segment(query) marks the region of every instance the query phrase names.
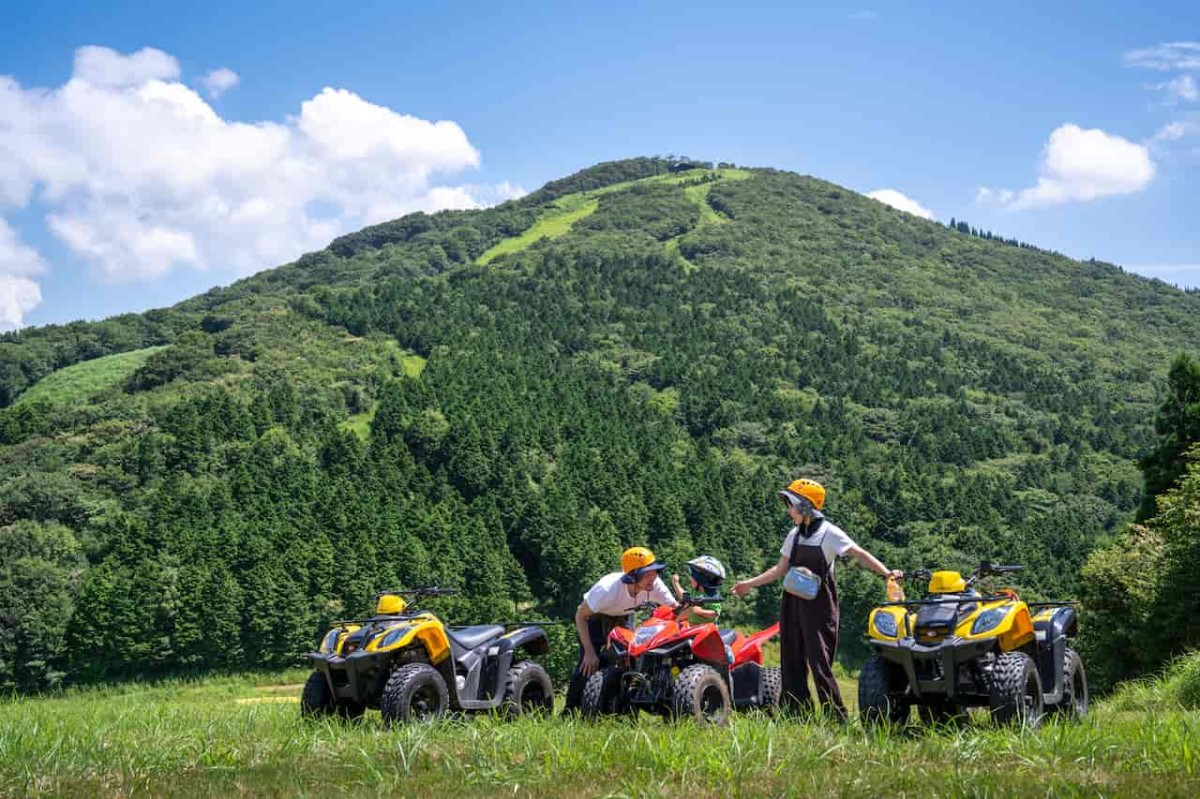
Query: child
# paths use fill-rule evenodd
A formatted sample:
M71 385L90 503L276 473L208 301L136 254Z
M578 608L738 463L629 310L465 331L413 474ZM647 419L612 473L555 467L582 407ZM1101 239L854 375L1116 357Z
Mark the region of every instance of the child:
M703 555L688 562L688 567L691 577L691 587L693 592L700 591L702 596L709 597L719 596L719 587L726 575L725 569L719 560L711 556ZM679 616L680 620L693 624L701 624L717 621L721 607L719 603L690 607ZM678 575L672 575L673 587L676 597L682 600L684 595Z

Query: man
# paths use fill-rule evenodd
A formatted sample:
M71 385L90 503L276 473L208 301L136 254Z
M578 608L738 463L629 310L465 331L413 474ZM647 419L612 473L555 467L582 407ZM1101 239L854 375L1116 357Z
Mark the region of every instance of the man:
M643 547L633 547L626 550L621 556L621 571L605 575L586 592L575 613L575 624L580 644L579 662L570 679L563 714L576 713L581 705L584 687L589 676L600 667L599 650L603 648L608 635L614 627L627 623L629 614L638 606L647 602L674 607L678 604L659 575L666 566L658 562L650 550Z
M780 580L792 567L807 569L820 583L811 599L784 591L780 614L782 703L792 709L811 709L811 699L807 684L807 673L811 668L820 704L839 721L846 721L847 714L832 668L838 640L839 612L837 586L834 577L834 562L837 556L850 556L882 577L900 576L900 572L889 571L878 559L860 547L842 530L825 519L821 510L825 500L825 489L813 480L797 479L779 493L795 526L789 533L780 551L780 559L775 565L755 577L737 583L733 588L734 595L746 595L750 589Z

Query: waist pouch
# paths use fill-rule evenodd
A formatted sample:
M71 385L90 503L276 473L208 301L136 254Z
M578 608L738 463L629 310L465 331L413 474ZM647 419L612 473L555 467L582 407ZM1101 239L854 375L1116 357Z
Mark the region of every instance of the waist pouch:
M821 578L806 567L789 567L783 582L783 588L790 594L806 600L811 600L819 593L821 586Z

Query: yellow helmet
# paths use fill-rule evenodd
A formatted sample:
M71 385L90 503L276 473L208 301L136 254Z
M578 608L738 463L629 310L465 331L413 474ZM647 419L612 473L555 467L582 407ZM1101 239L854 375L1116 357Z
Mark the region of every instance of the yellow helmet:
M664 569L665 565L657 562L654 554L650 549L643 547L632 547L625 550L621 557L621 568L624 573L623 581L627 583L633 583L648 571L660 571Z
M948 571L937 571L932 574L928 587L928 592L932 594L961 593L966 590L966 581L958 572Z
M778 493L785 502L790 502L789 495L802 498L808 500L817 511L821 510L825 501L826 493L824 487L815 481L801 477L791 483L782 491Z
M405 609L407 604L403 598L397 595L384 593L380 595L377 602L376 615L397 615L402 613Z

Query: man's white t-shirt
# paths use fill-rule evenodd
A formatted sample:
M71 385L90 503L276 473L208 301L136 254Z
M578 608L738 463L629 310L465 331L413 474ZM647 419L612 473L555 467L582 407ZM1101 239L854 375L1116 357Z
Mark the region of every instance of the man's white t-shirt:
M825 519L820 528L810 537L801 539L800 546L815 546L819 542L827 561L830 565L830 573L832 574L836 557L844 555L849 549L856 546L855 542L841 529ZM787 536L780 552L783 557L790 558L793 544L797 535L798 527L793 527Z
M623 616L629 614L638 606L649 601L663 605L676 606L677 602L661 577L657 577L649 590L636 592L632 597L629 591L629 585L621 581L623 572L614 572L601 578L583 596L584 601L593 613L614 616Z

